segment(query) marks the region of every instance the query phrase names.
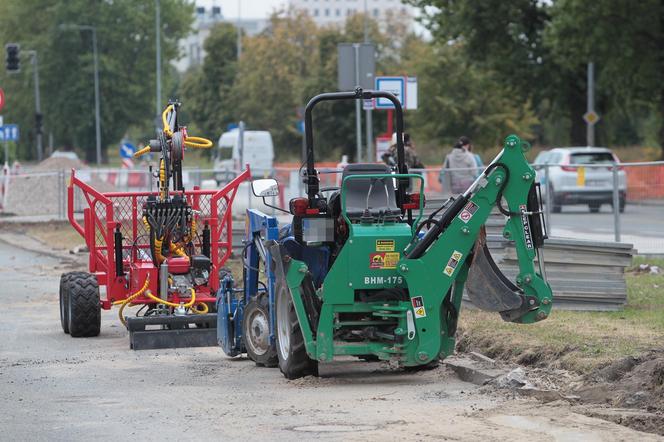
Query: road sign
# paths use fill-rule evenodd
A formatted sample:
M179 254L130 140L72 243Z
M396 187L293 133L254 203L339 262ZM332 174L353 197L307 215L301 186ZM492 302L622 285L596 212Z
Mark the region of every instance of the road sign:
M0 141L14 141L14 142L19 140L19 126L16 124L8 124L2 126L0 132Z
M584 121L588 124L592 125L596 124L599 120L600 118L598 114L594 111L587 111L583 116Z
M342 91L353 91L358 85L359 78L359 86L365 89L372 89L374 86L375 64L375 45L368 43L342 43L338 45L338 89ZM357 57L359 72L356 73L355 60L356 62L355 45L357 45L358 52Z
M404 77L388 76L382 76L380 77L376 77L375 84L375 89L377 90L390 92L398 99L403 107L405 103L405 88L406 82ZM375 109L393 109L394 107L391 101L384 98L379 98L375 100Z
M5 103L5 98L4 91L1 87L0 90L0 109L1 111ZM0 123L0 126L2 126L2 123Z
M131 159L136 151L136 147L132 144L124 140L121 144L119 152L121 158L127 159Z
M405 108L409 110L416 110L418 106L418 88L417 77L406 77L406 99L405 97L406 104Z

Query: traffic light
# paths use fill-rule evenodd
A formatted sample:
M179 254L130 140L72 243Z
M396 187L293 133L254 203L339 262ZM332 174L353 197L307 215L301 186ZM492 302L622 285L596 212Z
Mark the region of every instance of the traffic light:
M19 58L20 50L20 45L16 43L9 43L5 45L6 53L6 69L8 73L16 73L20 72L20 62Z

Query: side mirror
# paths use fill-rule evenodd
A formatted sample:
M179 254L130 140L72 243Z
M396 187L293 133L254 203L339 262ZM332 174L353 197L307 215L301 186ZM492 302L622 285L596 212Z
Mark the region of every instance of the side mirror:
M260 179L252 181L251 185L253 194L257 197L263 197L278 196L279 194L278 182L274 179Z

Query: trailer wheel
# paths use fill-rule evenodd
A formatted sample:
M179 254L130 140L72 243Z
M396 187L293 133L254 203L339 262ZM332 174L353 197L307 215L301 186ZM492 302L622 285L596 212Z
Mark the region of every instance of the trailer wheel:
M95 276L91 274L82 272L78 272L71 275L66 286L70 287L67 291L67 306L68 326L69 332L72 337L91 337L99 335L100 331L101 313L100 299L98 282Z
M258 299L254 299L248 303L244 310L242 328L242 332L244 344L248 357L258 365L268 367L274 367L278 365L278 360L275 346L270 344L269 336L270 332L270 326L269 312L264 295Z
M87 273L77 271L75 272L71 272L63 273L60 278L59 293L59 299L60 315L61 325L64 333L69 334L69 327L68 302L69 292L71 289L70 282L71 278L77 275L85 274Z
M303 337L292 300L289 292L284 282L281 290L277 290L276 301L276 343L279 367L281 371L287 379L295 379L309 375L318 376L318 366L317 362L309 358L307 354Z

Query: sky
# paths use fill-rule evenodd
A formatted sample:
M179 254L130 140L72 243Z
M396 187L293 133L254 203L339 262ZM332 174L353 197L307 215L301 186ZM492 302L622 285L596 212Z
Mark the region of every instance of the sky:
M197 6L203 6L207 8L214 6L220 6L224 17L229 19L238 17L238 4L240 4L241 16L244 18L266 18L273 10L286 5L289 2L286 0L193 0Z

